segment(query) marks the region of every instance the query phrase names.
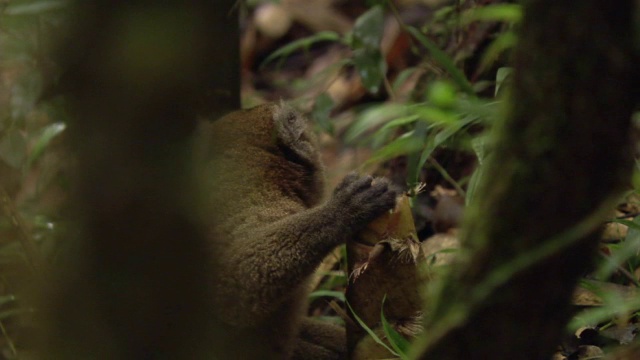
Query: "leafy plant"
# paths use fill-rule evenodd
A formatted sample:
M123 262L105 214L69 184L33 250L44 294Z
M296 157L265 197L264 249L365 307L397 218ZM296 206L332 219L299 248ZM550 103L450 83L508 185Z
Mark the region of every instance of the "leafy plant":
M12 339L16 326L5 326L5 321L22 322L29 319L35 311L20 295L24 290L24 284L32 283L32 275L42 275L42 260L54 252L60 229L56 218L59 204L51 200L54 191L60 199L64 197L60 179L63 155L55 144L57 138L64 134L66 127L66 118L59 102L43 102L41 96L43 91L53 80L55 71L45 73L42 68L51 62L44 56L52 32L59 27L67 5L66 1L41 1L13 1L5 5L0 11L0 70L3 80L0 86L0 181L0 253L2 289L0 296L0 328L3 339L2 353L9 353L17 359L20 348L15 346Z
M406 353L409 346L408 342L398 332L393 329L384 316L384 312L381 312L381 323L386 337L389 342L390 346L373 330L356 314L349 303L347 302L347 306L356 321L375 342L387 350L390 354L398 357L404 360L410 359Z

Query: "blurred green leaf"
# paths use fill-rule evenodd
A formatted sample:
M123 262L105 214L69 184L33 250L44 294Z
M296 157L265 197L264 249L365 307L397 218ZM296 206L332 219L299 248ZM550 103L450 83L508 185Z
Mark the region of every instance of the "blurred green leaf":
M381 314L381 322L383 329L385 335L390 344L395 351L401 359L410 359L407 355L410 345L409 341L397 332L390 324L387 320L384 314L384 303L386 299L386 294L382 301Z
M41 132L34 144L30 155L28 159L28 164L31 164L39 158L47 147L53 138L54 138L63 132L66 128L66 124L61 122L56 122L45 127Z
M12 294L8 294L10 295L6 295L0 296L0 306L3 306L16 300L16 297Z
M54 222L47 216L43 215L36 215L31 219L34 229L41 230L45 230L49 231L54 229L56 227Z
M312 45L318 42L327 41L339 41L341 37L337 33L330 31L323 31L308 37L294 41L278 49L272 53L264 60L260 66L262 68L275 59L282 57L286 57L298 50L302 49L306 51Z
M503 22L514 23L518 23L522 17L522 6L519 4L494 4L480 7L474 7L466 11L462 15L462 19L461 24L466 25L475 21Z
M39 15L48 12L57 10L61 10L65 8L69 5L69 1L55 1L52 0L48 1L37 1L24 4L12 4L8 6L3 13L5 15L9 15L13 16L20 15Z
M414 153L407 154L407 183L410 187L414 187L418 184L422 166L420 161L421 155L418 150ZM428 137L428 132L435 126L424 121L418 121L415 125L413 130L414 132L414 137L424 139L423 152L429 147L433 140Z
M409 26L405 29L428 50L435 61L438 63L448 72L452 79L460 89L469 95L475 97L475 94L472 86L464 74L455 64L452 58L443 51L434 43L415 28Z
M483 164L485 156L486 156L486 136L480 136L475 138L471 141L474 152L475 153L478 160L478 164L481 166Z
M34 70L21 74L21 75L18 81L12 89L11 106L11 116L13 119L20 120L24 119L34 108L41 93L43 82L41 72Z
M482 80L478 80L480 81L476 81L473 85L474 91L476 93L480 93L491 87L494 87L495 83L494 81Z
M417 183L420 172L419 170L422 169L433 152L436 148L446 141L465 125L459 124L454 126L448 127L439 132L430 138L425 147L423 148L416 166L417 166L414 177L413 181Z
M27 308L25 309L14 309L0 312L0 320L4 320L8 318L13 317L17 315L35 313L35 309L31 308Z
M496 77L496 83L495 96L498 96L500 92L501 87L508 82L513 73L513 69L509 67L502 67L497 70Z
M640 223L638 223L624 219L612 219L611 222L615 223L619 223L627 226L630 228L637 229L635 230L640 230Z
M384 14L381 6L378 5L373 7L358 18L355 23L351 38L351 44L353 51L353 62L360 77L363 85L370 93L376 94L379 90L384 78L386 71L386 63L380 51L380 43L383 35L384 25Z
M369 334L374 341L382 346L389 351L392 355L401 356L398 354L383 341L380 338L373 330L368 327L366 323L358 316L348 302L346 302L348 308L351 313L360 326Z
M456 104L456 111L461 114L465 115L465 119L472 120L478 120L486 124L490 124L499 118L501 109L502 102L494 100L489 101L479 98L469 99L459 98Z
M604 304L601 306L585 310L575 315L566 327L571 333L575 333L579 328L587 326L594 326L620 316L628 316L629 313L640 309L640 298L625 298L612 291L606 291L600 289L593 292L601 294L604 298ZM589 286L585 286L585 282L581 282L581 286L593 291Z
M491 43L484 52L481 58L479 67L478 71L481 72L489 68L492 63L496 61L501 54L507 50L514 47L517 43L518 38L515 32L511 31L507 31L499 35Z
M414 109L415 114L419 116L420 120L424 121L428 123L445 124L451 124L457 122L457 115L453 112L425 105Z
M611 255L605 258L606 261L603 261L595 273L597 279L607 279L617 270L618 266L630 258L638 255L638 249L640 249L640 230L638 229L640 226L640 216L633 218L633 224L628 224L629 228L625 239L617 249L612 250Z
M452 85L447 81L436 81L431 83L428 89L427 97L431 104L439 107L448 108L452 107L455 104L457 97L456 91L453 85Z
M393 128L402 126L410 124L415 122L419 119L419 115L409 115L409 116L398 118L388 122L381 128L377 131L385 131Z
M309 299L313 299L321 297L331 297L336 299L342 302L345 302L346 300L344 293L340 291L324 290L317 290L313 292L309 295Z
M410 77L412 77L416 72L420 70L419 68L415 67L410 67L401 71L396 77L392 85L392 89L396 92L400 90L400 89Z
M354 25L352 37L352 48L355 49L365 48L370 49L379 49L380 43L383 35L384 25L384 14L381 6L378 5L373 7L359 17L356 21Z
M377 94L384 79L386 71L386 64L379 49L371 49L361 48L353 51L353 61L357 71L361 78L362 84L367 91L373 94Z
M339 316L314 316L314 320L315 319L319 321L335 324L344 327L345 325L344 319L343 319Z
M349 128L345 135L345 142L352 142L363 134L380 126L387 122L397 118L404 117L408 115L407 111L408 107L407 105L391 103L383 103L385 104L375 105L370 107L366 110L359 114L356 120Z
M479 184L483 177L484 173L485 165L483 164L479 164L474 171L469 181L466 192L465 201L465 205L469 205L473 199L476 193Z
M414 135L414 131L409 131L373 153L371 157L366 163L372 163L385 161L399 156L417 152L423 147L425 140Z
M333 124L330 119L330 114L335 104L330 96L327 93L323 93L317 97L312 111L311 116L317 126L324 131L330 134L334 135L334 128Z
M4 160L10 166L17 169L21 168L26 157L27 145L24 135L15 128L7 133L4 137L0 139L0 159Z
M452 137L457 134L460 130L468 124L474 120L470 117L462 119L445 127L435 135L434 140L436 147L440 146L447 141Z

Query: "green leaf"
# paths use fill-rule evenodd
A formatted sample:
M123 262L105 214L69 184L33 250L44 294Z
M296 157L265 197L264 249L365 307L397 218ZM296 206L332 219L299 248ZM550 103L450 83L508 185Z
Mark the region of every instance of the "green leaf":
M473 173L469 181L466 192L465 201L465 205L469 205L473 200L477 192L478 187L481 182L484 175L485 170L486 166L485 164L479 164Z
M315 122L319 128L325 131L330 134L334 134L334 128L333 124L330 119L330 114L335 104L332 99L328 94L324 93L317 97L311 114L311 117Z
M577 314L569 323L567 326L571 333L575 333L579 328L586 326L592 326L603 322L608 321L621 315L625 315L638 310L640 307L640 298L636 298L626 299L614 292L606 292L602 291L602 295L606 296L603 305L595 308L586 310Z
M343 319L339 316L314 316L314 319L320 321L333 324L344 327L345 323Z
M14 16L19 15L39 15L43 13L57 10L61 10L65 8L69 5L69 1L37 1L24 4L17 4L9 5L3 12L4 15L10 15Z
M443 51L435 44L414 27L407 26L406 30L428 50L435 61L438 63L448 72L452 79L460 89L469 95L475 97L473 87L464 74L455 64L452 58Z
M380 43L383 35L384 25L384 14L381 6L378 5L373 7L359 17L356 21L354 25L352 37L352 49L358 49L362 48L371 49L379 49Z
M635 222L623 219L614 219L610 221L614 223L619 223L634 229L636 230L640 230L640 224L639 224Z
M262 68L275 59L288 56L294 52L301 49L308 50L310 46L318 42L327 41L339 41L340 37L337 33L330 31L323 31L308 37L294 41L278 49L272 53L264 60L260 66Z
M496 97L499 93L501 86L507 82L512 75L513 73L513 68L507 67L502 67L497 70L496 77L496 82L495 95Z
M27 146L25 138L21 132L16 129L11 130L0 140L0 159L4 160L10 166L17 169L21 167L26 156Z
M417 165L417 169L422 169L426 163L426 162L436 148L441 145L455 134L464 126L461 122L456 125L448 127L443 130L439 132L434 136L429 141L422 151ZM417 171L414 181L417 182L418 180L419 171Z
M420 70L420 69L415 67L411 67L403 70L397 75L392 85L392 90L393 88L394 92L398 92L400 89L409 78L413 76L416 72Z
M3 306L16 300L16 297L12 294L8 294L10 295L6 295L0 296L0 306Z
M386 131L394 128L406 125L413 123L419 119L419 115L411 115L403 117L387 122L383 127L378 130L378 132Z
M465 119L474 120L472 121L483 120L484 124L493 122L499 118L501 109L502 102L493 100L491 101L476 98L474 99L458 99L456 106L456 110L460 113L466 115Z
M400 156L419 151L424 144L424 140L414 135L414 131L409 132L404 134L383 147L377 150L365 164L385 161Z
M410 359L407 355L410 345L409 341L397 332L389 323L384 315L384 303L386 299L386 294L382 301L381 316L381 321L385 335L388 340L390 344L401 359Z
M451 124L457 122L457 115L450 111L428 106L422 106L418 107L414 110L415 114L419 116L420 120L424 121L428 123L443 124Z
M445 81L436 81L429 85L427 96L428 100L434 105L439 107L448 108L452 107L455 104L457 97L455 89L449 82Z
M42 74L37 71L32 71L20 76L16 85L12 88L11 105L11 117L16 120L23 120L35 107L41 92L43 84Z
M636 223L635 222L623 219L615 219L611 220L612 223L616 223L628 226L629 228L633 228L635 230L639 230L640 232L640 224Z
M487 139L486 136L481 136L474 138L471 142L472 148L474 151L478 160L478 164L481 166L483 164L486 154L486 143Z
M16 315L27 314L35 313L35 309L31 308L28 308L24 309L14 309L0 312L0 320L4 320L8 318L16 316Z
M523 13L522 10L522 6L518 4L494 4L481 7L475 7L468 10L463 13L461 22L464 26L475 21L498 22L516 23L520 22Z
M481 58L479 67L478 71L482 72L488 68L489 68L492 63L496 61L501 54L507 50L514 47L517 44L518 38L515 32L511 31L507 31L499 35L496 39L492 41L483 54Z
M415 169L410 172L412 174L409 178L410 181L417 182L420 171L424 166L434 150L448 140L466 126L481 119L482 115L486 116L487 113L493 114L492 107L492 103L479 102L475 98L473 102L465 101L459 101L456 107L460 110L471 112L460 119L453 113L426 107L416 107L418 113L423 121L432 121L445 127L429 139L424 147L415 165Z
M392 355L399 356L401 356L397 353L376 335L374 331L370 329L367 325L355 312L348 302L346 302L348 308L355 319L362 328L371 336L374 341L382 346L389 351Z
M385 60L380 51L380 43L383 35L384 27L384 14L381 6L374 6L358 18L355 23L351 38L351 46L353 50L353 61L357 71L361 78L363 86L371 93L376 94L379 90L385 75L387 66Z
M51 124L44 128L34 144L28 159L28 164L31 164L39 158L42 154L53 138L54 138L63 132L66 128L66 124L61 122L57 122L52 124Z
M388 103L384 104L376 105L370 107L359 115L356 121L349 128L345 135L345 142L352 142L365 133L393 119L401 117L407 116L407 105Z
M317 290L313 292L309 295L309 299L313 299L321 297L331 297L336 299L342 302L345 302L346 300L344 293L340 291L322 290Z
M418 184L421 171L424 162L421 162L421 155L417 152L408 154L407 159L407 183L410 187L414 187ZM420 138L424 139L428 139L423 147L429 147L433 141L427 137L428 131L434 126L423 121L419 121L414 128L414 136Z
M620 247L612 251L611 256L606 257L596 272L596 278L601 279L606 279L612 275L617 269L619 264L623 263L630 258L636 255L638 250L640 247L640 231L638 227L640 224L640 216L633 219L633 224L629 224L629 229L626 238L620 245Z
M441 145L448 140L453 136L459 132L467 123L462 121L457 122L449 125L435 135L434 139L434 143L436 147Z
M362 84L367 91L373 94L377 94L384 79L386 71L386 64L379 49L367 49L363 48L361 49L357 49L353 51L353 62L360 77L362 82Z

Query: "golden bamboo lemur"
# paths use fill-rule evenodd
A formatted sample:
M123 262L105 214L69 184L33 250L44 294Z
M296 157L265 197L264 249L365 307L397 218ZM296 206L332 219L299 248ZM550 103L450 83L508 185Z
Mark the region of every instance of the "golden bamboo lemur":
M206 162L204 177L207 183L212 227L211 232L215 263L215 314L225 325L223 347L237 359L340 359L345 357L345 337L343 328L305 318L308 279L326 255L377 217L394 206L396 194L383 179L373 182L370 176L349 175L338 185L329 201L319 204L324 191L323 170L313 133L307 128L307 120L285 103L261 105L248 110L234 112L204 127L201 133L203 147L199 150Z

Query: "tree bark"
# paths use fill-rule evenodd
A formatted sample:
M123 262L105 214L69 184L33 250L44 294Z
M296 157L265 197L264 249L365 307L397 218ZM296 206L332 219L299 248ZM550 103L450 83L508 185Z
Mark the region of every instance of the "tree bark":
M552 0L532 0L524 2L524 17L515 56L515 73L505 120L496 126L491 151L475 201L468 210L462 241L471 255L456 273L447 278L428 314L424 340L415 353L420 359L547 359L560 342L566 323L571 315L569 301L578 277L590 269L597 250L600 224L629 180L632 163L630 140L630 118L637 98L634 93L638 87L635 71L637 60L634 50L633 27L634 1L607 2L595 0L568 2Z
M197 215L197 195L192 189L190 143L198 115L218 114L239 107L239 71L237 24L229 14L233 1L171 1L157 2L138 0L117 1L102 0L77 3L68 39L59 53L74 118L69 130L77 161L77 183L74 188L76 213L82 230L76 245L62 262L63 271L48 302L49 330L42 357L57 359L199 359L225 355L215 353L216 325L212 322L210 248Z

